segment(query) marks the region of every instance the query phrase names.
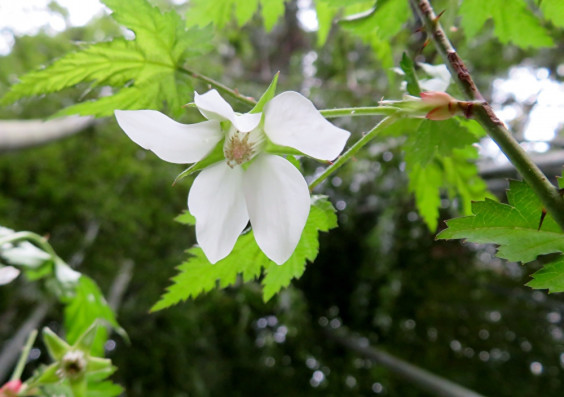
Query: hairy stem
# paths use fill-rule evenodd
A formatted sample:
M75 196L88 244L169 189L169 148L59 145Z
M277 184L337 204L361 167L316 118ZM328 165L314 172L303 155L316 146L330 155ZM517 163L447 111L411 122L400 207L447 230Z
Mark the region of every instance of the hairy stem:
M375 107L360 107L344 108L328 109L320 110L320 112L325 118L350 117L370 116L385 115L390 115L397 112L397 108L392 107L388 106L377 106Z
M392 124L397 120L397 117L392 116L388 116L381 121L371 130L356 142L321 174L312 181L309 185L310 192L318 185L350 159L362 148L374 138L383 130Z
M463 62L448 39L438 20L428 0L409 0L417 14L423 23L426 31L432 38L436 47L443 58L454 80L468 100L479 101L480 105L474 106L472 116L477 120L514 166L529 185L558 224L564 231L564 201L558 191L530 158L504 125L495 114L491 107L484 99Z
M22 374L30 352L33 345L36 339L38 333L37 330L33 330L30 334L23 348L19 359L15 369L12 375L10 380L13 381L20 379Z
M250 107L252 107L256 104L256 100L254 98L243 95L236 90L232 89L225 85L213 79L191 69L186 67L181 67L179 71L188 75L191 77L199 80L206 83L220 92L225 94L229 96Z
M15 243L21 241L31 241L37 245L46 252L52 257L53 261L59 260L57 255L52 247L45 238L35 233L26 231L18 232L0 238L0 247L5 244L10 243Z

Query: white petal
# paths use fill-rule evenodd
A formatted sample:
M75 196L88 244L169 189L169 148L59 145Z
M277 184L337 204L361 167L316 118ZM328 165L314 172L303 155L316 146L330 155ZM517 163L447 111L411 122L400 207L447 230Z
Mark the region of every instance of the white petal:
M193 124L182 124L175 121L160 112L152 110L134 110L130 111L116 110L115 115L118 123L125 133L136 143L146 149L153 151L159 158L172 163L192 163L203 159L223 137L220 126L219 121L209 121Z
M227 121L231 122L239 131L246 132L250 131L258 126L261 117L261 113L255 114L249 114L237 115L232 108L220 95L215 89L214 89L200 95L195 91L195 103L202 115L210 120Z
M286 262L294 251L299 241L309 213L310 205L310 197L307 184L300 172L288 161L278 156L263 154L258 157L251 163L244 176L244 188L247 207L256 241L263 252L272 260L278 264Z
M82 274L74 270L66 264L60 262L55 264L55 273L57 280L63 283L76 283L79 279Z
M194 181L188 196L188 208L190 212L196 219L196 235L198 243L212 264L222 259L230 253L238 237L247 224L249 219L246 207L243 191L243 169L239 167L230 168L224 161L203 170Z
M14 267L10 266L0 266L0 285L4 285L9 283L15 279L20 274L20 270Z
M275 97L265 105L265 120L264 129L266 134L273 143L294 148L309 156L322 160L332 160L337 157L342 150L350 134L349 132L333 125L324 118L315 107L312 102L297 92L288 91Z

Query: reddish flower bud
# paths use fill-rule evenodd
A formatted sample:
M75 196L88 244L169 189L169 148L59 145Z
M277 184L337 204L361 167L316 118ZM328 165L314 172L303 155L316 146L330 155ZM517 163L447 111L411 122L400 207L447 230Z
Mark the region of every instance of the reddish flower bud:
M10 381L3 385L0 389L0 397L16 397L22 386L22 384L21 380L13 380L15 381Z
M448 94L443 92L435 92L431 91L429 92L422 92L420 96L423 102L428 105L434 107L426 114L426 118L433 120L445 120L452 117L456 113L458 105L457 101Z

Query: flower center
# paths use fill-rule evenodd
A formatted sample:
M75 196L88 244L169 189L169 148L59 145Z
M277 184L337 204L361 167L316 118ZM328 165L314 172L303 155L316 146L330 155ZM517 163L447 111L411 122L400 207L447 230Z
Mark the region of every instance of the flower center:
M261 150L265 140L262 132L258 128L249 132L242 132L237 130L232 126L227 134L224 146L224 155L227 163L231 168L249 161Z

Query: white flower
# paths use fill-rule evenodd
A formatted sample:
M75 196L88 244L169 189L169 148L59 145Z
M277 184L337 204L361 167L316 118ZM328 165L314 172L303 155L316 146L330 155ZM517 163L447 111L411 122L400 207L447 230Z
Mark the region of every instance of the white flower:
M210 262L215 263L230 254L238 237L250 220L256 241L265 255L279 265L287 261L297 246L309 213L310 197L307 184L300 172L284 158L267 153L265 149L268 142L295 149L309 156L322 160L333 160L342 150L350 133L331 124L316 110L312 102L296 92L285 92L275 97L266 104L263 113L237 115L215 89L201 95L195 93L195 104L207 121L189 125L181 124L156 111L149 110L127 111L116 110L115 114L119 125L132 140L144 148L151 150L160 158L171 163L190 163L203 160L222 139L225 159L204 169L193 182L188 199L188 209L196 219L196 239Z

